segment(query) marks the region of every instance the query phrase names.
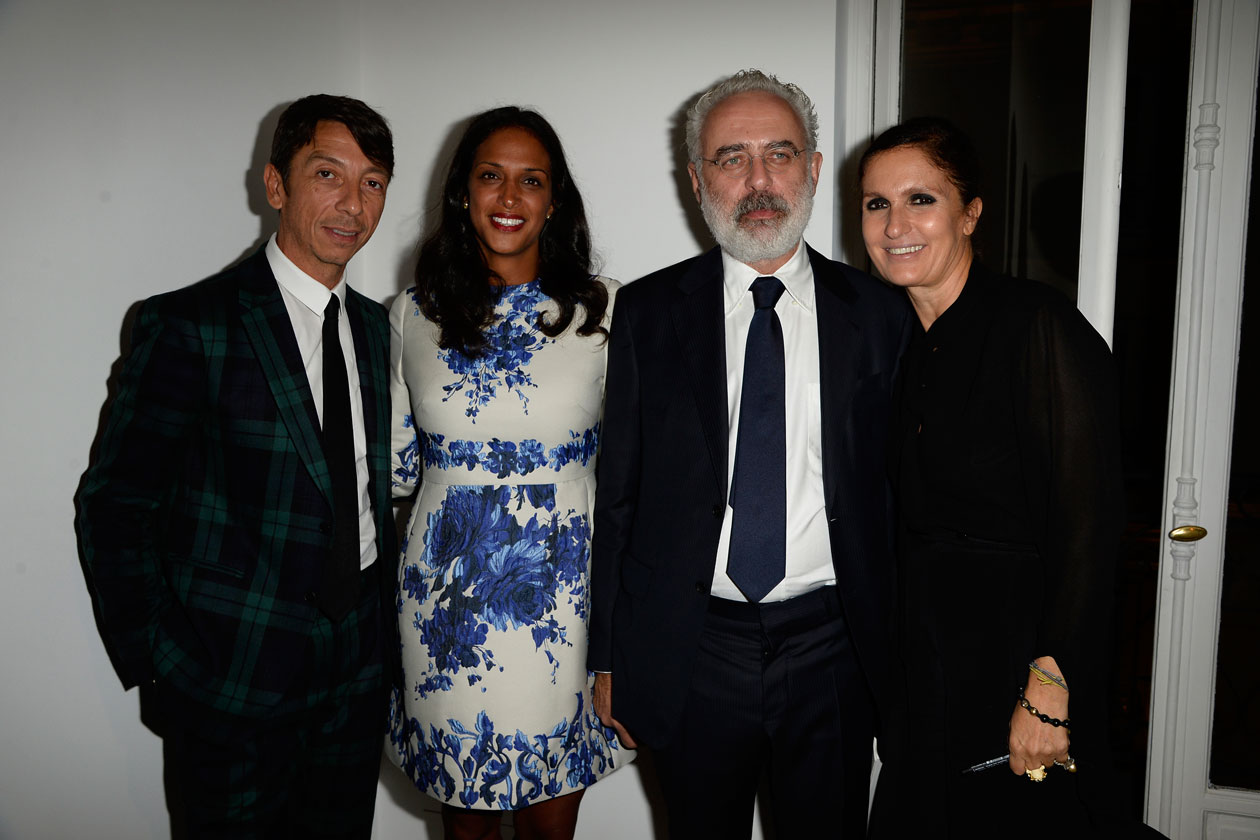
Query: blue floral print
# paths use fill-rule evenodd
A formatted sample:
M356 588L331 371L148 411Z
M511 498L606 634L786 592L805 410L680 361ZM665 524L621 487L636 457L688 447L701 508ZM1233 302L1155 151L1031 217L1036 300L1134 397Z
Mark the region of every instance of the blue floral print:
M415 484L419 477L419 443L414 433L408 445L395 453L396 459L396 465L393 470L394 484L407 485ZM414 415L407 413L402 419L404 429L415 429Z
M403 610L410 600L422 604L434 597L437 605L426 619L415 609L412 623L429 654L429 669L415 685L420 696L449 687L451 678L462 671L491 670L497 667L489 645L490 631L527 629L550 665L553 683L558 662L555 650L572 645L565 628L551 615L561 597L584 619L589 607L584 575L588 561L589 518L571 511L563 515L544 506L522 525L509 510L514 488L506 485L449 486L443 505L428 517L420 563L403 566ZM543 493L540 500L554 507L554 498ZM478 675L469 673L470 686Z
M405 747L408 737L414 738L419 749L401 750L406 757L402 768L422 787L450 802L456 798L463 807L492 807L503 810L517 810L543 797L556 797L566 789L587 787L616 765L619 747L611 729L604 727L593 712L585 710L582 693L575 693L575 710L571 718L558 721L549 733L529 736L518 729L513 735L495 732L495 724L483 710L471 727L454 718L446 720L449 731L430 724L427 734L413 717L402 726L391 726L391 741L398 747ZM390 715L397 717L401 711L395 702Z
M496 321L487 331L487 347L478 355L470 356L457 349L439 349L438 356L459 379L443 387L445 401L460 393L469 400L465 412L474 424L482 408L496 396L500 387L508 389L520 399L524 412L528 414L529 397L527 390L537 387L525 369L537 351L555 341L542 333L538 326L537 305L547 301L537 280L529 283L503 288L496 309ZM414 287L411 291L414 300L418 301Z
M444 435L419 431L417 447L425 467L445 469L466 468L469 472L479 468L493 474L500 479L510 476L525 476L538 469L549 468L557 472L570 463L579 463L585 467L594 458L598 450L600 423L581 432L569 430L570 440L547 449L539 441L532 439L515 442L493 438L488 441L454 440L447 442Z
M404 677L391 699L391 755L421 790L456 807L510 810L585 788L635 757L593 713L585 664L594 465L600 441L599 404L604 361L602 336L579 336L572 329L550 339L537 328L539 313L551 305L536 282L500 290L485 350L475 358L437 349L437 326L423 318L413 290L403 300L401 369L408 393L395 411L393 474L395 486L419 488L397 577L396 599Z

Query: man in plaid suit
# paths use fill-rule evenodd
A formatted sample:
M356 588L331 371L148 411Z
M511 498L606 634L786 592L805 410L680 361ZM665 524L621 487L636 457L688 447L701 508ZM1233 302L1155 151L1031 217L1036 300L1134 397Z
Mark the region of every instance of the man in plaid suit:
M239 265L201 282L145 301L78 501L80 545L101 629L124 687L149 685L164 739L168 800L177 837L370 836L386 712L387 685L398 646L391 585L395 558L389 482L388 327L386 309L346 286L344 266L371 236L380 218L394 162L391 132L382 117L357 99L318 95L297 100L281 115L263 177L269 203L279 211L278 233Z

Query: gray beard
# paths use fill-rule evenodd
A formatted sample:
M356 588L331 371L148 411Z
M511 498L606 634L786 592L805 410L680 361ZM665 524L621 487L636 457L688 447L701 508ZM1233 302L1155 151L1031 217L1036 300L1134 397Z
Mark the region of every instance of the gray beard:
M793 205L783 198L764 192L755 193L740 200L731 211L725 212L709 194L706 186L702 185L701 212L710 231L721 248L737 260L749 264L776 259L790 252L800 240L811 216L814 196L811 183L807 180L802 185ZM738 219L746 213L763 209L772 209L784 214L777 219L741 225Z

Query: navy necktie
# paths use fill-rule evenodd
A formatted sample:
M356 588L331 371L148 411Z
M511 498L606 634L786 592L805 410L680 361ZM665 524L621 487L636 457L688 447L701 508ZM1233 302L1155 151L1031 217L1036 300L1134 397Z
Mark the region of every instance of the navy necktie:
M323 444L330 477L333 505L333 539L323 565L318 600L320 610L333 621L340 621L357 603L360 564L358 495L349 384L338 326L340 306L338 296L333 293L325 309L322 334L323 356Z
M785 575L786 513L786 454L784 352L782 328L774 307L784 288L776 277L758 277L751 285L755 308L746 343L735 462L729 498L733 513L727 574L751 603L761 601Z

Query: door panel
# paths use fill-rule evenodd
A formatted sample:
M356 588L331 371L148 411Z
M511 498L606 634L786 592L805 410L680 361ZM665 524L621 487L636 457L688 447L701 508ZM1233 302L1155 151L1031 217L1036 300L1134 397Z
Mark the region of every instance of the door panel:
M1256 2L1201 0L1196 6L1186 169L1165 492L1165 532L1186 524L1204 527L1208 535L1198 542L1177 542L1164 537L1161 564L1147 800L1147 820L1172 837L1260 837L1260 794L1217 788L1209 782L1209 758L1224 561L1231 449L1241 315L1260 21Z

